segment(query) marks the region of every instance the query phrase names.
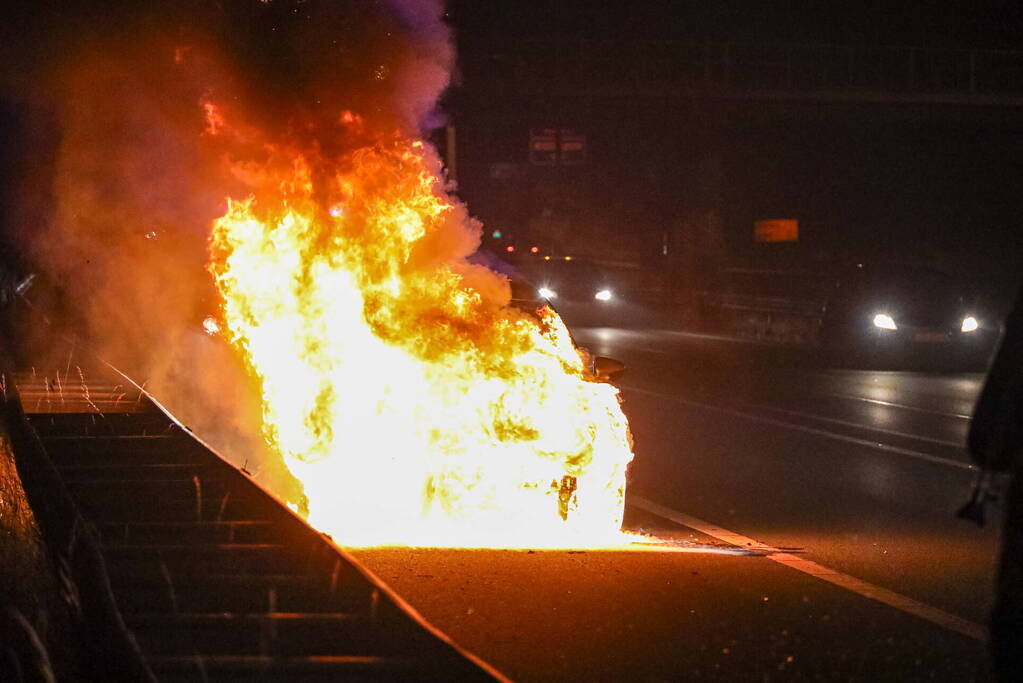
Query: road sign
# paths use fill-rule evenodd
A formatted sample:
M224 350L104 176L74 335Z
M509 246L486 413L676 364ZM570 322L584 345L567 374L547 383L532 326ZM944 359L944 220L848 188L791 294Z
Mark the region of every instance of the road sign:
M764 243L783 242L794 242L799 240L799 224L797 219L769 219L764 220L755 221L754 226L754 238L756 242Z
M563 165L581 165L585 163L586 159L586 137L583 135L568 129L562 129L559 131L560 161Z
M586 136L570 129L542 128L531 130L529 149L530 163L534 165L545 166L566 165L583 165L586 160Z
M529 149L530 161L533 165L544 166L552 166L557 165L558 159L558 150L557 133L556 129L549 128L531 130Z

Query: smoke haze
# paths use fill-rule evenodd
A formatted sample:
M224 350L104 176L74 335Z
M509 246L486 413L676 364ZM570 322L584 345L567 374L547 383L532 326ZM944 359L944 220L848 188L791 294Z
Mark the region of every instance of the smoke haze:
M203 334L201 320L218 309L217 295L208 270L210 225L226 210L225 197L245 196L254 183L241 172L247 155L258 166L263 142L284 139L334 155L394 133L412 137L443 122L436 102L449 81L455 57L440 0L334 1L233 0L224 2L144 3L77 2L55 7L17 9L8 22L3 46L5 99L18 104L24 152L18 161L18 202L6 238L22 250L68 303L61 317L66 330L145 385L191 428L262 479L273 478L277 492L295 500L297 493L280 461L267 459L260 435L260 412L254 380L224 342ZM463 258L479 244L474 225L468 221L437 238L446 257ZM360 117L358 126L326 127L346 110ZM499 283L465 265L482 289L500 290ZM211 118L210 102L222 103L227 123ZM219 124L236 126L227 136L216 129ZM46 339L33 345L45 357Z

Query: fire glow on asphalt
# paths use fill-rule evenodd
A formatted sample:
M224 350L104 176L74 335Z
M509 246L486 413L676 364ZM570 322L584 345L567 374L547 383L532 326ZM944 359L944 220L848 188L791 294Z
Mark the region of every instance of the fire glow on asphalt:
M261 384L265 439L304 487L305 499L295 504L312 525L350 546L397 545L460 547L621 547L630 541L621 531L631 438L617 388L597 380L557 314L547 306L534 315L509 306L510 290L506 278L465 260L478 246L480 227L448 192L438 156L429 144L397 134L363 140L361 116L346 112L311 137L269 141L252 128L232 127L231 113L207 102L208 135L225 139L233 151L235 175L247 185L248 195L229 198L227 211L213 226L210 268L222 297L225 331ZM360 140L348 148L324 144L320 138Z

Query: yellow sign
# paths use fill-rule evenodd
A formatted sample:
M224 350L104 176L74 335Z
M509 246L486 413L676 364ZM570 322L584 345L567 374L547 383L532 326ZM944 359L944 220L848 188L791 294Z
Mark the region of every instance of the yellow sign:
M799 224L797 219L770 219L755 221L754 226L754 237L756 242L794 242L799 240Z

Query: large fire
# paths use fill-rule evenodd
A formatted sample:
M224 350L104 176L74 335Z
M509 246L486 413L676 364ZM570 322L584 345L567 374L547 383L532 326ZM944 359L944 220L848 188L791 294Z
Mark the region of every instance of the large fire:
M249 186L249 196L233 198L213 229L210 268L223 299L222 323L261 385L265 438L304 487L307 519L316 527L348 545L404 544L471 547L582 546L619 541L632 440L616 387L595 378L558 315L549 308L530 313L510 305L506 278L465 260L478 244L479 227L448 192L436 151L427 143L393 134L352 150L329 153L319 144L260 143L260 160L234 164L235 174ZM334 124L343 130L362 125L358 117L347 113ZM226 126L217 112L218 131Z

